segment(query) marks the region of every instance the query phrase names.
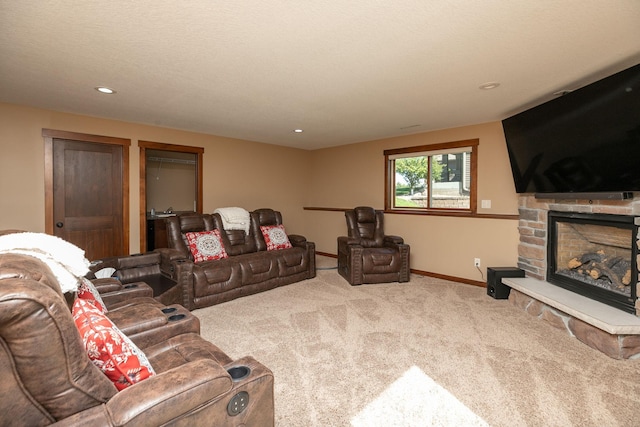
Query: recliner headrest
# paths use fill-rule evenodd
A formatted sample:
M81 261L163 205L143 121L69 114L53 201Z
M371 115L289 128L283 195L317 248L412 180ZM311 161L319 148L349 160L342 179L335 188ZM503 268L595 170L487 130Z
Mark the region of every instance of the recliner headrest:
M376 213L374 208L365 206L361 206L354 209L356 216L356 221L360 223L365 222L375 222L376 218Z
M258 215L258 225L277 225L278 221L276 211L268 208L261 208L263 209L258 209L253 212Z

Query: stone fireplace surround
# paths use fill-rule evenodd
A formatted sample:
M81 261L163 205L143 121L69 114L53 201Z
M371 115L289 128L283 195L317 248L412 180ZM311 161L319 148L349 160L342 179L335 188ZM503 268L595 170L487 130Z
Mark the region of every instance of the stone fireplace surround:
M531 194L526 194L519 197L519 224L520 242L518 248L518 267L525 271L526 278L503 278L503 282L512 288L509 299L512 304L568 333L589 346L617 359L633 359L640 358L640 317L625 312L551 284L545 281L547 248L547 213L551 211L609 214L640 216L640 199L620 200L565 200L537 199ZM636 302L636 306L640 313L640 303ZM640 265L638 258L636 268Z

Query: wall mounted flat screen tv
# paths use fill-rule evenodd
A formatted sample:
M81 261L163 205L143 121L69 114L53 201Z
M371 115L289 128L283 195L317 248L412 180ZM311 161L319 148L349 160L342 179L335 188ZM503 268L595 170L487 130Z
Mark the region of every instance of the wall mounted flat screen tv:
M506 119L502 122L517 193L629 192L640 191L640 64L625 70Z

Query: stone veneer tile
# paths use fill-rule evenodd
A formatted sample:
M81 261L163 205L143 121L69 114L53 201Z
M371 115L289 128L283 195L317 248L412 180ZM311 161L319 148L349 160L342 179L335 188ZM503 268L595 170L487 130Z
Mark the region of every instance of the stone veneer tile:
M545 269L546 269L546 262L543 260L529 260L530 265Z
M541 303L545 308L542 312L541 319L546 321L556 328L567 332L567 327L565 322L566 316L563 316L554 310L547 306Z
M582 205L574 203L570 203L564 201L560 204L549 204L549 210L568 212L591 213L594 208L590 205Z
M519 208L519 214L520 220L528 221L532 221L536 222L540 221L540 219L539 215L540 211L536 209Z
M538 280L544 280L545 276L545 273L543 272L535 271L531 271L529 275L528 273L528 277L531 277Z
M520 229L542 229L546 230L547 229L546 222L538 222L524 221L520 221L518 227Z
M526 310L527 306L534 300L532 298L518 291L511 289L508 300L509 300L511 304L524 310Z
M634 358L640 355L640 336L634 335L629 335L620 338L620 344L623 358Z
M546 240L543 238L531 236L525 236L521 235L520 238L520 242L536 246L543 246L546 244Z
M545 199L537 199L533 196L521 196L519 202L519 206L534 209L549 210L549 205L548 201L542 201Z
M538 246L534 246L528 245L521 243L518 248L518 255L522 257L537 260L541 260L545 259L546 253L546 248Z
M521 226L518 228L520 236L533 236L535 230L532 228L524 226Z
M623 358L618 337L618 335L613 335L592 326L584 322L572 317L568 323L569 330L574 334L576 338L587 345L604 353L612 358L619 359Z
M539 317L543 312L544 304L534 299L531 299L531 301L527 306L525 310L526 310L526 312L533 316Z
M631 215L632 211L631 207L619 207L603 206L593 207L593 213L619 214L620 215Z
M534 230L534 236L538 237L546 239L545 240L545 246L546 244L547 231L545 227L545 229L538 229Z

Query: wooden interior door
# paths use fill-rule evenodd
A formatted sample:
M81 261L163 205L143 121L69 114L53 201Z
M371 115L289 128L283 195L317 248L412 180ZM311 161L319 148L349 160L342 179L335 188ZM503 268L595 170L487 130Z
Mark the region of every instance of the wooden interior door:
M118 143L113 143L113 138L74 134L70 135L63 132L48 138L45 134L45 143L51 146L46 149L51 176L49 198L46 204L47 212L46 231L72 243L85 250L85 256L90 260L119 255L128 254L128 174L128 161L125 169L125 160L128 146ZM100 139L107 138L108 143Z

